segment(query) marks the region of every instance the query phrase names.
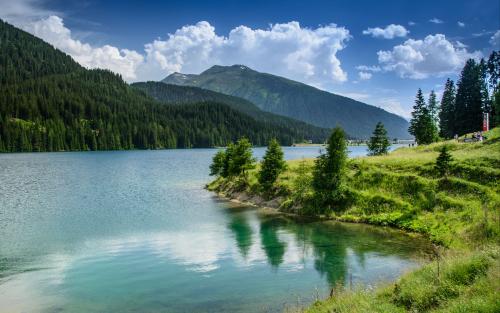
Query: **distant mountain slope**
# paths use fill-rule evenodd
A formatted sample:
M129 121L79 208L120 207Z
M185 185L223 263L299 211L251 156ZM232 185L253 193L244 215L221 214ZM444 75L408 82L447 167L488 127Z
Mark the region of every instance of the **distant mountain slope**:
M222 93L243 98L257 105L262 110L298 119L317 126L330 128L340 124L351 136L361 138L369 138L377 122L381 121L385 125L390 137L409 138L407 121L401 117L378 108L346 97L323 91L308 85L266 73L261 73L241 65L232 66L214 66L198 75L175 73L168 76L162 82L172 84L200 87Z
M307 130L294 129L286 125L278 125L258 120L223 103L209 102L178 106L161 103L125 83L120 76L106 70L89 70L82 67L67 55L36 37L0 20L0 152L138 149L149 149L222 146L245 135L256 145L264 145L272 138L276 138L286 145L309 138Z
M244 99L196 87L174 85L160 82L151 82L132 83L133 87L143 91L148 95L159 101L170 104L186 104L202 102L215 102L225 104L236 110L249 115L259 121L271 125L275 125L276 127L289 128L295 130L306 138L316 142L322 142L330 133L329 129L317 127L295 119L263 111L252 103Z

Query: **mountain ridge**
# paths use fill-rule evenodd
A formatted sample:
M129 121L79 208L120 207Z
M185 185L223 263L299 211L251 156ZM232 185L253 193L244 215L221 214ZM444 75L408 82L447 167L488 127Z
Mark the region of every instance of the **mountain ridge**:
M337 126L342 126L352 137L369 138L377 122L381 121L386 127L390 136L400 138L411 138L407 131L408 121L397 115L384 110L344 96L321 90L312 86L283 77L267 73L258 72L244 65L235 64L231 66L215 65L197 75L191 74L174 73L166 77L162 82L173 84L198 87L242 98L254 103L262 110L297 119L321 127L331 128Z
M308 139L314 142L322 142L330 133L329 129L317 127L292 118L263 111L254 104L244 99L237 97L197 87L168 84L160 82L149 81L147 82L140 82L131 84L131 86L140 90L158 101L168 104L186 105L187 104L207 102L215 102L228 105L229 107L252 117L261 122L274 125L281 127L287 127L299 130L305 134L309 134Z

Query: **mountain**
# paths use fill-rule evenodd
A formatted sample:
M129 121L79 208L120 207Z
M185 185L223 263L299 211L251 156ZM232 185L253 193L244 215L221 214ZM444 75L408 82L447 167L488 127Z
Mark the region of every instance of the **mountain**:
M310 138L305 129L297 129L264 121L260 121L223 103L207 102L182 105L169 105L158 101L125 83L120 76L106 70L88 70L79 65L72 58L36 37L0 20L0 152L33 151L58 151L173 148L222 146L244 135L256 145L264 145L272 138L277 138L284 145Z
M258 72L242 65L235 65L231 66L214 66L198 75L174 73L162 80L164 83L198 87L242 98L254 103L262 110L297 119L321 127L331 128L337 125L342 126L350 136L360 138L367 138L371 136L377 122L382 122L388 131L389 136L399 138L409 138L407 121L401 117L378 108L349 98L317 89L308 85L270 74Z
M213 102L225 104L234 109L250 116L259 121L275 127L287 128L295 130L297 134L314 142L322 142L331 132L329 129L313 126L304 122L287 117L263 111L252 103L244 99L196 87L174 85L151 81L147 82L134 83L131 86L140 90L157 100L164 103L181 105L186 104L208 102Z

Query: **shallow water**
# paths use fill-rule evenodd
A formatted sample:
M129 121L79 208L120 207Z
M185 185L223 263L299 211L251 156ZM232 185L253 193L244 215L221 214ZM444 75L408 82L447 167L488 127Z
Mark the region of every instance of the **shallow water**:
M324 297L336 283L372 285L377 282L394 279L403 272L418 265L417 252L427 247L427 243L399 232L367 226L325 222L296 221L279 215L269 215L252 208L239 207L217 199L202 187L209 181L208 166L215 149L187 150L14 154L0 154L0 312L259 312L280 311L285 307L308 304L316 297ZM287 159L316 156L320 148L285 148ZM352 156L365 154L365 147L353 147ZM265 149L257 148L255 154L260 157Z

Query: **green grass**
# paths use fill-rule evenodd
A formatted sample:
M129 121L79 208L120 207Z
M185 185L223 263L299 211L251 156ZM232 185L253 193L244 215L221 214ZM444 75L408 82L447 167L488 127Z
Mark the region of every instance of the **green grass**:
M309 185L303 187L299 198L297 184L299 164L305 162L310 177L314 159L288 161L288 170L281 175L274 190L263 193L256 179L257 168L250 173L246 182L240 179L218 179L209 185L209 189L230 195L235 191L271 198L281 197L281 210L301 214L322 214L327 218L350 222L360 222L394 227L422 234L445 250L440 259L404 276L393 285L379 288L374 291L357 290L353 291L343 290L330 299L313 304L306 312L500 312L500 205L500 128L495 128L486 134L488 139L482 143L459 143L451 140L413 148L401 148L387 155L356 158L349 161L346 185L348 197L345 207L325 215L324 210L313 205L314 193ZM434 167L440 149L444 144L449 146L453 161L450 175L441 178ZM440 275L436 274L438 262L440 267Z
M380 287L374 292L359 289L354 291L344 290L336 294L332 298L314 303L311 307L304 311L308 313L344 312L348 313L365 312L382 312L386 313L399 312L500 312L500 299L498 295L500 288L500 274L499 261L500 253L497 247L489 247L480 252L464 252L457 254L450 252L438 262L436 261L428 264L417 270L407 274L391 285Z
M387 155L356 158L349 162L347 180L348 200L347 207L337 212L329 212L327 217L348 222L361 222L391 226L423 234L439 245L452 248L464 248L496 240L500 237L500 128L496 128L486 134L488 139L482 143L458 143L452 140L411 148L401 148ZM281 210L301 214L313 214L324 211L305 201L298 201L296 181L301 160L288 161L288 170L280 176L275 189L270 193L261 193L256 177L258 167L249 174L247 184L240 180L229 180L219 179L208 185L210 189L225 193L241 191L270 198L281 196L282 202ZM454 160L450 176L440 178L434 168L435 160L442 145L448 145ZM302 198L313 199L314 194L310 186L304 186ZM314 159L304 160L310 174Z

